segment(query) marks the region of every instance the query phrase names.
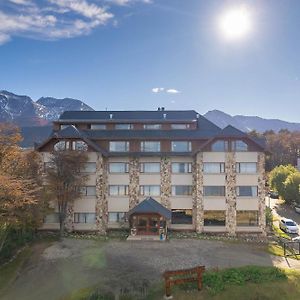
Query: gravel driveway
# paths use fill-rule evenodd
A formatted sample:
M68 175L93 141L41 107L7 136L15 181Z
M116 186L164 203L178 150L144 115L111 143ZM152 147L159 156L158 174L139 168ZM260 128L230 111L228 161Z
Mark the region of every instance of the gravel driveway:
M66 239L61 242L56 242L42 252L35 255L28 261L18 278L1 299L20 300L55 300L62 299L71 292L75 290L95 285L103 287L104 290L121 292L125 291L143 293L154 283L162 280L161 273L167 269L176 269L192 267L198 265L204 265L208 268L218 268L248 265L253 264L267 266L275 265L283 267L290 267L284 258L272 256L253 245L237 243L228 243L216 241L198 240L172 240L168 242L160 242L138 241L133 242L117 241L100 242L96 241L73 239ZM291 267L300 268L298 261L289 260Z

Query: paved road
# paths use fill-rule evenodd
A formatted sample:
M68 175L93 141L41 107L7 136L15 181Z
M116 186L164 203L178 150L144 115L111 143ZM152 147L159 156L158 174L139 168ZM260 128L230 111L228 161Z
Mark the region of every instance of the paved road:
M294 220L298 225L299 231L300 234L300 214L295 212L295 210L291 207L283 203L279 200L278 199L274 199L267 197L266 198L266 205L271 207L273 214L279 218L286 218ZM293 238L297 236L298 235L293 234L289 234L290 237ZM278 226L279 226L279 221L275 221L277 222L273 222Z

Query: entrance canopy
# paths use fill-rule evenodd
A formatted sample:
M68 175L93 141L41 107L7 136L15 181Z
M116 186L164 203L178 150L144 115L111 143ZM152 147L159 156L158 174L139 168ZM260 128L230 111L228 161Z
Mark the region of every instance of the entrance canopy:
M135 207L128 212L128 215L129 217L134 214L158 214L162 216L167 219L171 219L171 211L166 208L158 202L151 197L149 197L147 198L141 202Z

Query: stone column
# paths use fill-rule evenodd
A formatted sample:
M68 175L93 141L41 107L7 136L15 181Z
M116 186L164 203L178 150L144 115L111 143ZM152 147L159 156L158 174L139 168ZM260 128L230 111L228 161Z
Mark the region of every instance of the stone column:
M97 154L96 169L96 205L95 209L96 213L96 229L99 234L106 234L108 219L108 191L107 160L99 153Z
M129 210L135 207L139 202L139 178L140 172L139 163L139 159L134 157L131 157L129 161Z
M259 227L261 230L263 235L266 235L266 216L265 212L266 208L265 199L265 155L263 152L259 152L258 155L257 169L258 173L258 208L259 210L258 215L259 213L258 220Z
M198 153L196 156L192 166L193 182L192 184L193 188L193 223L195 227L195 229L197 233L201 233L203 231L204 221L204 211L203 190L203 153Z
M226 155L225 169L226 175L225 179L226 183L225 189L226 191L226 208L227 206L226 215L226 229L230 236L231 235L235 235L236 231L236 176L236 166L235 153L233 152L227 152Z
M170 200L171 192L171 159L168 157L162 157L161 160L161 204L167 208L171 210L171 204Z

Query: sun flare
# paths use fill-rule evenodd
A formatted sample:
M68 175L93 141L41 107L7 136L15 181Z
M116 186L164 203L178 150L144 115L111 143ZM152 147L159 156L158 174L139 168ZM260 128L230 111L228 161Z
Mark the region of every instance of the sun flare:
M225 11L221 16L219 20L219 26L221 30L222 34L226 39L233 40L239 39L243 38L248 35L252 28L250 10L245 7L237 7Z

